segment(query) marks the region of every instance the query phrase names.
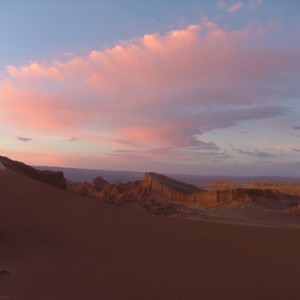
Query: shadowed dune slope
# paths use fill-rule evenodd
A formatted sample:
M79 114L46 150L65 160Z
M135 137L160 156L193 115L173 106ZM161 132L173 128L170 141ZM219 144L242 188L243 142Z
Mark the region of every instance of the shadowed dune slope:
M43 182L61 189L66 190L66 185L67 183L65 178L64 177L63 172L59 171L41 170L36 169L24 163L17 161L12 160L6 157L0 156L0 171L2 168L2 170L6 169L30 177L39 181Z
M103 204L96 200L78 197L26 177L7 171L0 171L0 298L19 300L70 300L103 299L107 300L136 299L203 299L207 300L214 299L300 299L299 279L300 275L300 230L275 229L199 222L154 216L135 209L121 208Z

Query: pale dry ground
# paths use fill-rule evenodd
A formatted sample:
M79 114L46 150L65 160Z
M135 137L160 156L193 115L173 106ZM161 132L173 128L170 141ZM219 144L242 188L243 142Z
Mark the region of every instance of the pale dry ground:
M155 216L134 209L117 207L103 204L96 200L74 196L23 176L0 170L0 299L23 300L113 300L142 299L151 300L202 299L206 300L245 299L273 299L300 299L300 230L293 229L265 228L195 221Z

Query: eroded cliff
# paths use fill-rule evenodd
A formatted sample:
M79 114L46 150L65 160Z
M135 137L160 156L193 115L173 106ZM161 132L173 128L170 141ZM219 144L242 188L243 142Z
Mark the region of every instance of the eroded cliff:
M91 183L85 182L80 183L71 189L73 192L80 195L94 197L106 202L121 205L128 203L138 203L143 207L149 210L155 206L158 210L168 205L168 211L171 211L169 204L182 204L189 207L205 209L210 208L228 207L232 208L261 207L278 210L285 210L299 203L298 198L282 194L276 191L246 188L241 188L233 186L227 186L226 188L205 190L193 185L187 184L157 173L145 173L143 181L138 181L126 183L120 183L110 184L101 178L98 178L99 184L96 189L95 181Z

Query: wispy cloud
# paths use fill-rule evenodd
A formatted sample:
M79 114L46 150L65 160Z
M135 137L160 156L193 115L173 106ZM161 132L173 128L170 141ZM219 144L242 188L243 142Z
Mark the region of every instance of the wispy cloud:
M243 9L251 9L251 10L259 8L263 3L263 0L256 0L244 1L240 1L233 3L228 3L228 1L223 0L219 0L216 5L217 7L226 11L229 13L234 13Z
M227 12L232 13L233 13L244 8L244 3L240 2L235 3L233 4L228 7L227 8Z
M249 156L254 157L261 159L266 159L275 158L279 156L271 153L256 150L254 151L237 150L238 153L240 154Z
M32 141L32 138L26 137L17 137L18 140L25 143Z
M77 137L72 137L68 139L69 142L73 142L79 140L79 138Z

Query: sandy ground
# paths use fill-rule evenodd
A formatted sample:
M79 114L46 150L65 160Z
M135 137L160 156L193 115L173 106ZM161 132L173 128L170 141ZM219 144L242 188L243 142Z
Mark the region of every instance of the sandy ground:
M90 300L155 299L159 300L216 299L220 300L231 299L290 299L300 299L300 230L296 229L244 226L187 220L157 216L129 208L121 208L100 203L96 200L77 197L25 177L5 171L0 171L0 299L21 300Z

